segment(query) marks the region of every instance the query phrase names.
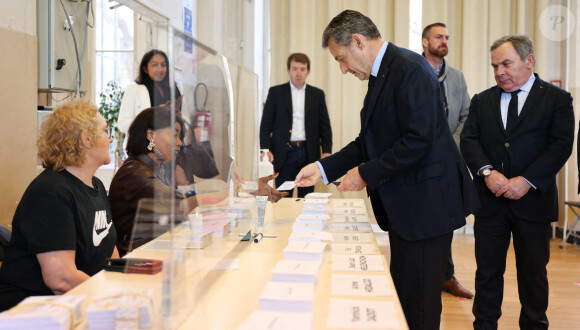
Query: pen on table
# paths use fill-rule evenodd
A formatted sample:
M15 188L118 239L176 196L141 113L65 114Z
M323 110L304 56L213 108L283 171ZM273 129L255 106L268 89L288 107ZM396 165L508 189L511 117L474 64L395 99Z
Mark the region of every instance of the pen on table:
M338 181L337 181L330 182L336 186L338 186L342 183Z
M258 233L254 238L254 243L259 243L262 238L263 238L263 234L262 233Z

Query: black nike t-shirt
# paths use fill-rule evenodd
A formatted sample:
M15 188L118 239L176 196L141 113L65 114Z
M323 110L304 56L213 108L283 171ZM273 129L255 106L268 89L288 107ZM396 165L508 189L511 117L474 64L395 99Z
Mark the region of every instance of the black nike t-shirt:
M95 274L104 268L106 261L113 253L116 241L116 232L112 222L110 206L104 186L99 179L93 176L93 187L88 186L66 170L56 172L51 169L46 169L28 186L16 210L12 224L12 234L0 272L0 310L11 307L27 296L36 295L52 295L52 291L45 285L36 255L40 253L67 250L74 250L76 267L90 276Z

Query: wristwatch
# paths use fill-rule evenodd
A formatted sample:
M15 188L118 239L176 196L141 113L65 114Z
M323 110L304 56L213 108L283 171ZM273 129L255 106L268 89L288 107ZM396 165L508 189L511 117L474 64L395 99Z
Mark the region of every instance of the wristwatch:
M480 174L481 177L485 179L487 177L491 175L491 168L488 167L488 168L483 169Z

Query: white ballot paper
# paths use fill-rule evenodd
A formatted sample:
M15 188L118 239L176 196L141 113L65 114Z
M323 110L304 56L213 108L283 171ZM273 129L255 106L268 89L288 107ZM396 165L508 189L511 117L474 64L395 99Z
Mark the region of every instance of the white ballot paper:
M336 207L356 208L364 208L365 206L363 201L359 200L354 201L350 200L346 200L336 199L333 202L333 207L338 208Z
M298 241L320 242L323 241L334 241L334 237L332 233L321 231L323 232L314 232L310 231L310 232L305 231L303 232L292 232L290 236L289 237L289 242Z
M331 271L361 271L380 272L385 271L381 255L345 255L333 254L332 256Z
M285 260L280 260L271 271L273 275L272 280L280 282L305 282L314 283L316 280L316 276L321 263L322 262L316 261Z
M308 199L304 199L303 203L304 205L309 204L328 205L329 202L327 198L317 198L319 199L314 198L310 198Z
M344 243L333 243L331 246L331 253L336 254L356 254L361 255L378 254L376 248L374 244L366 244Z
M327 214L301 214L296 218L296 222L317 223L325 223L325 220L330 220L330 216Z
M298 329L309 330L313 329L313 313L301 313L279 312L256 310L251 314L237 330L293 330Z
M334 223L336 224L332 224L331 231L334 232L359 232L370 233L372 230L370 224L366 223Z
M305 194L305 199L319 199L324 198L328 199L328 197L332 196L332 193L327 193L313 192L306 195Z
M327 324L327 328L356 329L399 329L400 327L398 320L394 303L389 301L373 301L361 300L339 299L330 299L329 306Z
M311 312L314 298L315 283L299 283L277 282L268 282L265 288L259 298L259 305L262 310L266 310L288 312Z
M333 222L338 223L369 223L369 218L365 215L333 215Z
M338 207L334 207L333 212L334 215L366 215L366 210L363 208L350 208Z
M13 308L4 312L0 313L0 329L60 329L65 330L72 329L75 324L82 321L81 305L86 296L77 295L57 296L32 296L25 299ZM74 324L70 323L74 320Z
M319 204L303 204L301 213L304 214L323 214L327 212L332 210L329 205Z
M296 185L297 184L293 181L286 181L280 185L280 186L276 189L280 191L292 190Z
M370 234L368 233L357 233L353 234L349 233L336 233L332 234L334 238L334 241L341 243L371 243L373 242Z
M325 223L323 222L294 222L293 225L293 232L312 231L323 231L325 228Z
M286 259L293 260L300 260L319 261L323 260L324 256L324 252L327 245L327 242L318 242L296 241L292 241L294 242L289 242L288 246L283 250Z
M109 329L148 329L152 327L153 319L153 290L150 289L146 290L130 290L98 294L86 310L88 330Z
M331 294L334 296L349 296L372 297L381 297L392 296L393 293L387 276L379 275L336 274L335 274L331 274Z

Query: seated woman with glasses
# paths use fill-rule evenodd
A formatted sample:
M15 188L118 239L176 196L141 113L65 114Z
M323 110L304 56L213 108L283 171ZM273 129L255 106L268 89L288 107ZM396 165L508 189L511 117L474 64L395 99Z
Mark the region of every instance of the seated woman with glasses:
M105 188L100 180L93 175L99 167L110 162L109 146L112 141L107 124L94 105L84 101L74 101L55 108L54 112L45 117L41 127L38 142L38 153L45 170L32 181L24 193L14 215L12 226L12 234L0 272L0 312L12 307L28 296L62 294L73 288L104 268L109 257L119 257L115 245L117 237L112 220L112 215Z

